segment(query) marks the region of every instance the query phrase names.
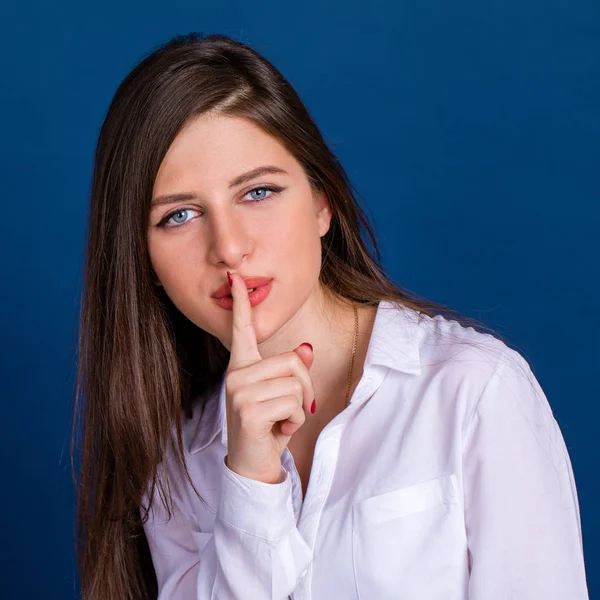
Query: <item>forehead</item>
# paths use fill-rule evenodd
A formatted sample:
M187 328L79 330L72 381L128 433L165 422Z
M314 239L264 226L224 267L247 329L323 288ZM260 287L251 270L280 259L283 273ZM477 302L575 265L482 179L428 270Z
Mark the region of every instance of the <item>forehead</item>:
M204 186L227 184L232 178L261 164L274 164L293 174L298 172L300 166L279 140L268 134L248 119L218 115L201 115L189 123L177 136L167 152L159 169L154 186L154 195L171 192L173 187L192 186L200 183Z

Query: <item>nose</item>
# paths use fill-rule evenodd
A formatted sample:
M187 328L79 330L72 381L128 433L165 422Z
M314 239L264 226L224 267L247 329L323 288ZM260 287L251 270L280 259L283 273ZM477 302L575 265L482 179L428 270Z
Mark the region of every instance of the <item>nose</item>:
M251 240L242 221L242 216L234 210L230 209L218 213L213 212L209 217L210 255L210 261L217 266L233 269L237 268L240 262L251 250Z

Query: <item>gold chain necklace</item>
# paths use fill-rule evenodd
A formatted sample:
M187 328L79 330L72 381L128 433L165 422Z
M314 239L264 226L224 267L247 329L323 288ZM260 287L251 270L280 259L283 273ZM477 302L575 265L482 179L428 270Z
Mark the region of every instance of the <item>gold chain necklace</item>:
M345 409L349 405L350 393L351 381L353 369L355 354L357 345L358 325L358 312L355 304L353 304L355 320L354 334L352 352L350 364L349 368L348 381L346 396Z

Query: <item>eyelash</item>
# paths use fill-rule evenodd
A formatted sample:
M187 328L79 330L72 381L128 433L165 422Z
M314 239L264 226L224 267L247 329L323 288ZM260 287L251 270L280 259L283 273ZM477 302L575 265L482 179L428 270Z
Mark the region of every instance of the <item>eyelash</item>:
M157 225L157 227L164 228L178 228L183 226L190 222L189 220L176 225L167 225L168 221L175 215L181 212L188 211L194 211L195 209L182 207L175 210L164 216L162 220ZM284 188L277 186L269 186L265 185L263 186L258 186L247 191L244 195L245 196L258 190L264 190L272 192L276 194L284 190ZM253 200L248 201L253 204L260 204L270 199L273 194L272 194L267 197Z

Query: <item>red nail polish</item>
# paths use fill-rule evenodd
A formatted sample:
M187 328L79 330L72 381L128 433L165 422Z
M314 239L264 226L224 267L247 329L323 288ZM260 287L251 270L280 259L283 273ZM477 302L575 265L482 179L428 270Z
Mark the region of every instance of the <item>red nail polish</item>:
M232 278L230 272L227 272L227 276L228 280L230 286L232 286Z
M316 410L316 399L314 399L311 405L311 409L310 407L311 413L313 413L314 414Z

